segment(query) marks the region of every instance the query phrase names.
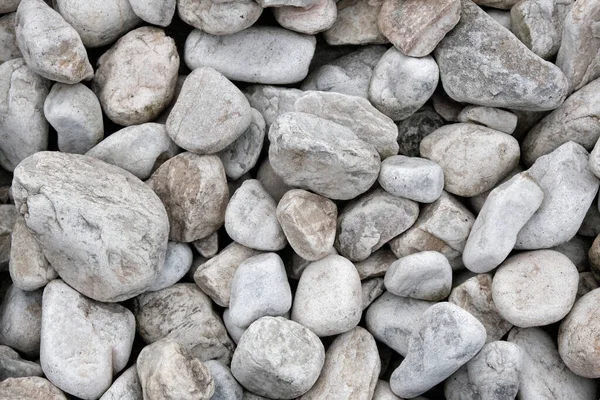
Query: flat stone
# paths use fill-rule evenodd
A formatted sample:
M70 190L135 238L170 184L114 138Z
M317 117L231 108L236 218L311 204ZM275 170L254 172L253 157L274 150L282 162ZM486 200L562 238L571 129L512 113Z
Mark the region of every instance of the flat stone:
M151 291L157 291L170 286L176 283L187 274L192 264L193 254L189 245L185 243L173 242L169 242L167 248L165 259L163 266L160 270L157 278L153 284L148 290Z
M192 242L194 249L203 257L207 258L211 258L215 256L219 251L219 244L218 231L206 237Z
M413 57L423 57L431 53L443 38L458 22L460 18L461 5L460 0L446 0L442 1L436 0L410 0L401 2L390 0L384 0L379 14L378 23L379 29L390 41L396 47L405 55Z
M512 134L516 128L518 119L514 113L504 110L490 107L472 106L467 106L462 110L458 116L458 122L479 124L508 134Z
M23 291L12 284L4 295L0 309L0 343L9 346L13 349L30 356L38 356L40 348L40 335L42 319L42 290L30 291Z
M561 35L555 23L555 6L556 2L553 0L526 0L521 1L511 8L511 31L534 53L544 59L549 59L557 53L561 44Z
M444 187L444 174L442 168L434 162L426 159L415 157L409 157L399 155L390 157L382 162L378 180L383 189L394 196L402 197L422 203L432 203L440 197Z
M481 399L495 399L499 400L516 398L520 383L520 378L522 359L520 347L516 344L504 341L495 341L485 345L477 355L466 364L470 382L476 387Z
M350 45L381 44L388 43L387 38L381 33L377 24L378 17L383 1L379 0L368 1L362 0L342 0L337 3L337 19L331 28L323 33L324 40L330 45Z
M359 274L360 279L363 280L371 278L384 276L391 264L398 259L389 248L384 247L374 252L366 259L364 261L356 262L354 264Z
M166 0L168 1L160 0L129 0L130 5L134 13L141 19L149 24L156 25L163 27L170 25L176 9L177 4L176 0Z
M210 360L203 363L207 369L208 369L213 380L215 388L214 394L209 398L212 400L243 400L243 387L236 381L228 367L218 361Z
M319 0L307 8L286 6L274 8L273 13L277 22L283 27L296 32L312 35L325 31L331 28L336 21L337 13L336 0Z
M380 158L374 147L362 141L349 129L341 125L304 113L293 112L284 114L277 119L269 131L269 159L274 172L281 177L286 184L307 189L334 200L348 200L368 190L375 181L379 172Z
M440 75L444 90L453 100L484 106L538 111L554 109L564 101L568 90L568 81L562 72L553 64L544 60L533 53L511 33L469 0L462 0L462 8L460 21L452 31L448 33L436 48L434 53L440 69ZM463 83L470 82L469 86Z
M16 13L11 13L0 17L0 64L10 60L23 57L17 44L16 39L15 27L16 21Z
M135 364L126 370L117 378L106 392L102 396L99 400L143 400L143 393L137 370L137 366Z
M385 292L384 279L380 277L378 278L373 278L361 281L362 301L362 309L364 310L368 308L373 302Z
M0 382L10 378L15 378L39 376L43 376L43 372L40 365L34 362L25 360L20 357L18 353L8 346L0 345Z
M254 0L237 0L227 1L205 0L177 0L177 7L179 16L185 23L211 35L229 35L237 33L250 27L256 22L263 12L263 8Z
M298 82L305 78L308 73L308 68L316 47L316 40L313 36L309 36L289 31L282 28L262 26L264 27L251 27L240 32L223 36L216 36L196 30L192 31L186 40L184 53L186 65L192 69L203 67L212 67L227 77L232 80L254 83L273 84L289 84Z
M19 378L9 378L0 382L0 391L2 400L67 400L64 394L55 386L46 379L39 377L23 377Z
M287 112L291 112L295 110L295 102L304 92L294 88L290 88L268 85L252 85L244 89L244 93L250 103L251 107L259 111L263 116L267 130L276 119L282 114Z
M398 131L399 154L411 157L418 157L420 153L419 145L422 140L431 133L445 124L444 119L436 112L429 107L423 107L407 118L401 121L397 121Z

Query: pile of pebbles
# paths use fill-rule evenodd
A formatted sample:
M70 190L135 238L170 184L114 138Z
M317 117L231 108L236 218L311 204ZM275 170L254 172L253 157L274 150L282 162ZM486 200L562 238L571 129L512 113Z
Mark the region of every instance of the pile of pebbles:
M0 400L248 400L271 399L330 400L597 400L600 363L600 213L597 199L600 173L600 0L0 0Z

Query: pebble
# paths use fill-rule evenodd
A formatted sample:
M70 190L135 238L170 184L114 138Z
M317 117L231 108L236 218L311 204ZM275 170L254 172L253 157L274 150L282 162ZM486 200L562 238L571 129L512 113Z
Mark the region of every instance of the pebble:
M261 7L266 8L270 7L274 9L284 7L290 6L302 8L308 8L313 6L319 1L315 0L257 0Z
M59 389L46 379L39 377L22 377L18 378L9 378L0 382L0 399L5 400L67 400L64 394Z
M564 101L568 91L568 81L559 68L534 54L511 33L469 0L462 0L462 8L460 22L445 37L435 49L434 54L440 69L440 77L445 91L453 100L484 106L539 111L555 109ZM465 43L472 44L465 47Z
M60 151L69 153L84 154L102 140L104 136L104 131L101 105L93 91L82 84L69 85L60 83L55 83L44 101L44 116L57 132L58 140L58 147Z
M363 311L369 307L373 302L385 292L384 279L380 277L378 278L373 278L362 281L361 280L362 301L362 307Z
M165 339L144 347L137 358L137 368L144 400L210 400L215 391L215 385L209 369L199 360L195 358L183 347L177 342Z
M288 241L296 254L307 260L316 261L323 258L329 254L335 240L338 211L335 203L325 197L300 189L292 189L286 193L278 203L276 213L277 219Z
M379 379L376 385L372 400L402 400L393 393L388 382ZM419 397L418 400L422 400L425 398Z
M485 8L484 11L497 22L501 25L505 27L506 29L511 30L511 15L510 10L503 10L492 8Z
M510 14L511 18L511 30L515 35L522 42L534 53L544 59L549 59L557 53L561 44L561 35L555 23L555 7L556 2L553 0L526 0L521 1L511 8Z
M281 177L286 184L307 189L334 200L349 200L368 190L377 178L380 165L380 158L375 148L359 139L351 130L343 126L309 114L294 112L281 115L269 129L269 139L271 143L269 149L269 159L274 172ZM320 172L325 170L329 173L325 175Z
M119 167L131 173L142 180L147 180L160 165L180 152L179 148L169 137L164 124L152 123L144 123L123 128L107 137L84 154L96 158Z
M331 28L336 21L337 13L336 0L320 0L307 8L287 6L279 7L273 9L273 13L277 22L283 27L296 32L312 35L325 31Z
M458 196L470 197L478 195L492 188L513 169L517 166L520 154L519 143L511 136L489 128L472 124L459 123L443 126L422 140L420 146L421 156L435 162L441 166L444 172L445 190Z
M473 316L459 307L450 303L441 302L428 308L423 314L413 332L410 340L408 353L400 365L391 375L390 384L393 392L400 397L413 398L425 392L447 378L478 353L485 343L486 331L483 325Z
M202 67L212 67L224 75L229 79L244 82L268 84L289 84L299 82L307 76L309 64L315 50L316 42L315 37L292 32L282 28L262 26L264 27L251 27L240 32L223 36L216 36L196 30L192 31L186 40L184 53L187 66L191 69Z
M445 121L452 122L458 122L458 116L465 106L465 103L455 101L450 97L446 94L442 88L436 90L431 98L433 107L436 113L438 113Z
M219 244L218 231L206 237L192 242L194 249L203 257L207 258L211 258L215 256L219 251Z
M561 253L551 250L539 250L520 253L507 259L500 267L495 274L492 285L492 293L494 302L499 312L506 320L515 325L523 328L547 325L559 321L566 316L572 307L577 293L579 276L576 268L570 260Z
M360 327L357 327L336 337L326 352L324 365L320 376L312 388L299 399L304 400L339 399L356 400L371 400L377 383L381 367L381 362L375 340L368 331Z
M516 128L518 119L516 115L509 111L491 107L471 106L466 106L457 117L459 122L472 123L485 126L492 129L509 134L512 134Z
M11 347L11 348L29 356L38 356L40 348L40 335L42 319L42 291L24 291L11 284L4 296L0 309L0 343Z
M592 244L591 240L580 235L576 235L569 241L550 249L560 252L569 258L580 272L589 270L588 257L588 252Z
M422 203L432 203L440 197L444 187L444 173L442 168L434 162L429 160L417 157L409 157L401 155L397 155L388 158L382 162L378 180L379 183L385 191L395 196L405 198Z
M477 387L470 381L467 369L467 363L461 367L444 382L444 394L446 400L481 400Z
M11 13L0 17L0 64L10 60L23 57L17 44L16 39L15 27L16 21L16 13Z
M398 259L388 247L384 247L374 252L366 259L364 261L356 262L354 264L361 280L363 280L371 278L384 276L386 272L393 262Z
M42 368L47 378L58 387L68 393L84 399L98 399L112 384L113 376L126 366L131 353L135 332L135 320L133 314L121 305L96 302L85 297L60 280L54 280L47 285L43 293L40 359Z
M314 385L322 370L325 359L325 350L319 338L308 329L297 323L281 317L263 317L255 322L245 331L238 344L231 365L231 372L239 383L247 389L259 395L270 398L285 399L293 399L304 394Z
M504 341L495 341L485 345L477 355L466 364L469 380L477 389L481 400L511 400L516 398L520 383L520 378L522 359L520 347L516 344Z
M592 202L586 214L578 232L578 234L586 237L590 237L595 238L600 232L600 211L596 202Z
M399 147L397 143L398 129L392 120L372 106L368 100L360 97L331 92L307 91L296 100L294 107L295 111L311 114L347 127L354 132L359 139L374 146L382 159L398 154Z
M411 227L415 222L419 214L419 207L416 202L387 193L382 188L377 188L353 200L346 205L339 214L337 225L337 235L335 245L340 254L352 261L362 261L366 259L375 251L379 249L389 241Z
M165 260L162 268L160 269L158 277L148 291L157 291L168 287L176 283L187 274L192 264L193 253L189 245L185 243L173 242L168 242Z
M179 16L183 22L203 32L213 35L221 36L234 34L244 30L252 26L259 18L264 10L255 0L236 0L226 1L204 0L199 1L195 0L177 0L177 7Z
M210 360L203 363L208 370L213 380L215 389L214 393L210 399L213 400L243 400L243 388L234 378L229 368L220 362L214 360Z
M18 353L8 346L0 345L0 382L10 378L15 378L39 376L43 376L43 372L39 364L34 362L25 360L20 357Z
M421 141L432 132L444 125L444 119L437 113L428 106L423 107L407 118L401 121L397 121L398 131L399 154L411 157L418 157L420 154L419 146Z
M448 261L445 256L438 252L432 251L426 251L406 256L394 262L389 268L385 275L385 286L388 291L398 296L414 298L422 300L435 301L439 301L447 298L450 293L452 286L452 269Z
M146 343L150 344L166 338L176 341L189 351L192 356L202 361L214 359L227 363L231 360L234 346L229 337L221 319L215 312L209 297L204 294L194 283L178 283L160 291L144 293L135 298L133 304L133 310L136 320L138 333Z
M368 97L375 107L395 121L402 120L416 112L432 95L438 83L439 77L439 69L434 59L430 55L420 58L408 57L395 48L390 48L381 58L374 69L372 78L369 86Z
M444 37L458 22L460 18L461 4L460 0L411 0L400 2L389 0L384 0L378 19L378 26L382 33L390 40L392 44L404 54L413 57L423 57L430 54Z
M291 318L309 329L319 336L330 336L349 331L360 322L362 311L362 293L360 279L353 264L342 256L336 255L329 255L323 259L309 264L300 277L296 291L292 308Z
M323 33L324 40L330 45L350 45L383 44L389 42L380 30L377 24L377 20L384 0L363 1L365 0L342 0L337 2L337 18L332 27Z
M267 130L276 119L282 114L287 112L291 112L295 110L295 102L303 94L302 90L269 85L252 85L244 89L244 93L251 107L259 111L263 116Z
M137 366L135 364L126 370L117 378L106 392L102 396L99 400L143 400L143 393L137 370Z
M176 10L177 2L176 0L129 0L131 8L136 15L145 22L163 27L170 25Z

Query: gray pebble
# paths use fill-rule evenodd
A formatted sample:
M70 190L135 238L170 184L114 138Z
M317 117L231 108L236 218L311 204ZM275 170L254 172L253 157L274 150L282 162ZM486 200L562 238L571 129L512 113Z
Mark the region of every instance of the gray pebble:
M506 29L511 30L511 15L510 10L503 10L492 8L485 8L484 11L497 22L501 25L505 27ZM477 0L476 3L477 5Z
M298 7L291 7L287 6L274 8L273 13L278 23L283 27L296 32L312 35L322 32L331 28L336 21L337 13L336 0L319 0L312 5L306 8Z
M209 0L178 0L177 5L178 13L181 19L187 24L201 31L209 34L218 36L235 34L250 27L256 22L263 12L263 8L254 0L231 0L227 1Z
M590 249L592 243L591 239L577 235L570 240L555 247L551 248L551 249L559 252L567 256L576 267L579 272L589 270L588 257L588 252Z
M337 19L331 28L323 33L324 40L330 45L342 45L351 44L355 45L376 44L382 44L388 42L387 38L381 33L377 24L377 20L382 6L383 0L366 1L362 0L341 0L337 2Z
M366 260L354 263L361 280L363 280L371 278L384 276L391 264L398 259L387 246L373 252Z
M397 122L398 130L398 134L399 154L411 157L418 157L420 154L419 146L421 141L428 135L444 125L444 119L433 110L427 107L423 107L407 118Z
M42 290L30 291L24 291L11 284L6 292L2 301L0 308L0 343L9 346L18 351L30 356L38 356L40 348L40 335L42 319Z
M247 328L243 328L236 325L231 321L229 309L227 307L223 314L223 321L229 335L237 345L243 334Z
M260 112L264 118L267 130L275 120L282 114L287 112L291 112L295 110L295 102L304 92L298 89L267 85L252 85L244 89L244 93L252 107Z
M518 118L514 113L504 110L490 107L472 106L466 106L458 116L458 122L473 123L485 126L508 134L512 134L516 128Z
M385 292L384 279L380 277L378 278L373 278L362 281L361 280L362 301L362 309L364 310L368 308L373 302Z
M286 264L286 268L288 275L288 277L297 280L299 279L303 272L313 261L307 260L301 257L295 252L292 255L292 260ZM327 255L337 255L339 254L333 245L328 251Z
M593 272L587 271L589 272L579 272L579 281L577 294L576 298L576 302L582 297L593 290L597 289L600 285L594 276Z
M520 378L522 359L520 347L516 344L504 341L495 341L485 345L477 355L467 363L467 369L470 382L475 385L479 394L481 400L513 400L516 398L520 383Z
M46 379L39 377L23 377L21 378L9 378L0 382L0 391L2 394L2 398L8 400L22 399L33 400L67 400L64 393Z
M215 388L214 394L209 398L212 400L243 400L243 387L236 381L228 367L218 361L210 360L203 363L207 369L208 369L213 380Z
M432 203L440 197L444 187L444 173L441 167L436 163L426 159L415 157L408 157L400 155L391 157L382 162L378 180L383 189L396 196L405 198L422 203Z
M1 0L0 3L0 13L10 13L16 11L21 0Z
M219 251L219 245L218 232L214 232L214 233L204 238L193 241L192 244L194 248L201 256L209 259L215 256Z
M38 376L43 376L43 372L39 364L21 358L18 353L8 346L0 345L0 382L10 378L16 378Z
M16 21L16 13L11 13L0 17L0 64L12 59L21 58L22 56L16 41L15 25Z
M259 167L257 173L257 179L276 202L279 202L283 196L286 192L292 189L292 187L286 184L274 171L270 162L268 158L265 158Z
M138 376L137 367L135 364L126 370L117 378L106 392L102 396L99 400L143 400L143 394L141 384Z
M176 283L189 272L192 262L193 254L191 249L187 243L169 242L167 248L165 259L163 266L159 271L158 277L148 291L157 291L170 286Z
M141 19L147 23L164 27L170 25L176 9L177 4L177 0L129 0L130 5L134 13Z
M544 59L548 59L557 53L561 44L561 33L557 28L554 17L556 4L555 0L525 0L520 2L511 8L511 31L534 53Z

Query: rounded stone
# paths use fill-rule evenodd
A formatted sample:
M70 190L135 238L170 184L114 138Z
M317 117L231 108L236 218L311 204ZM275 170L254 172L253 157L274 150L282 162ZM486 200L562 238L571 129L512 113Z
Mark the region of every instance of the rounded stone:
M337 15L336 0L319 0L309 7L297 7L287 6L274 8L273 13L277 22L283 27L297 32L312 35L322 32L332 27L336 20Z
M111 386L102 396L99 400L143 400L143 394L141 385L139 379L136 365L135 364L126 370L115 380Z
M386 159L382 162L378 180L383 189L396 196L402 197L422 203L432 203L440 197L444 187L444 173L442 168L436 163L429 160L417 157L409 157L398 155Z
M444 119L435 111L429 107L425 106L404 120L397 122L398 130L398 134L399 154L411 157L416 157L420 156L419 144L422 140L431 133L445 124Z
M185 243L173 242L169 242L167 248L165 259L163 266L159 271L158 277L148 291L157 291L171 286L176 283L187 274L192 264L193 254L189 245Z
M24 291L11 284L6 292L2 301L0 308L0 343L11 347L11 348L30 356L37 356L40 348L40 335L42 319L42 290L30 291Z
M177 4L177 0L128 0L134 13L140 18L146 22L163 27L170 25L176 10Z
M387 43L388 41L380 31L377 25L377 18L383 2L382 0L367 1L357 0L342 0L337 3L337 11L338 15L335 22L332 27L323 34L325 41L330 45L363 45L373 43Z
M243 388L234 378L229 368L220 362L214 360L210 360L203 363L208 370L213 380L215 388L214 394L210 398L210 400L243 400Z
M485 345L478 354L467 363L467 370L470 382L476 388L482 399L515 399L520 386L520 375L522 367L522 356L520 347L516 344L504 341L495 341Z
M263 8L254 0L230 0L226 1L216 0L178 0L177 5L178 13L182 21L203 32L213 35L230 35L244 30L250 27L256 22L263 12Z

